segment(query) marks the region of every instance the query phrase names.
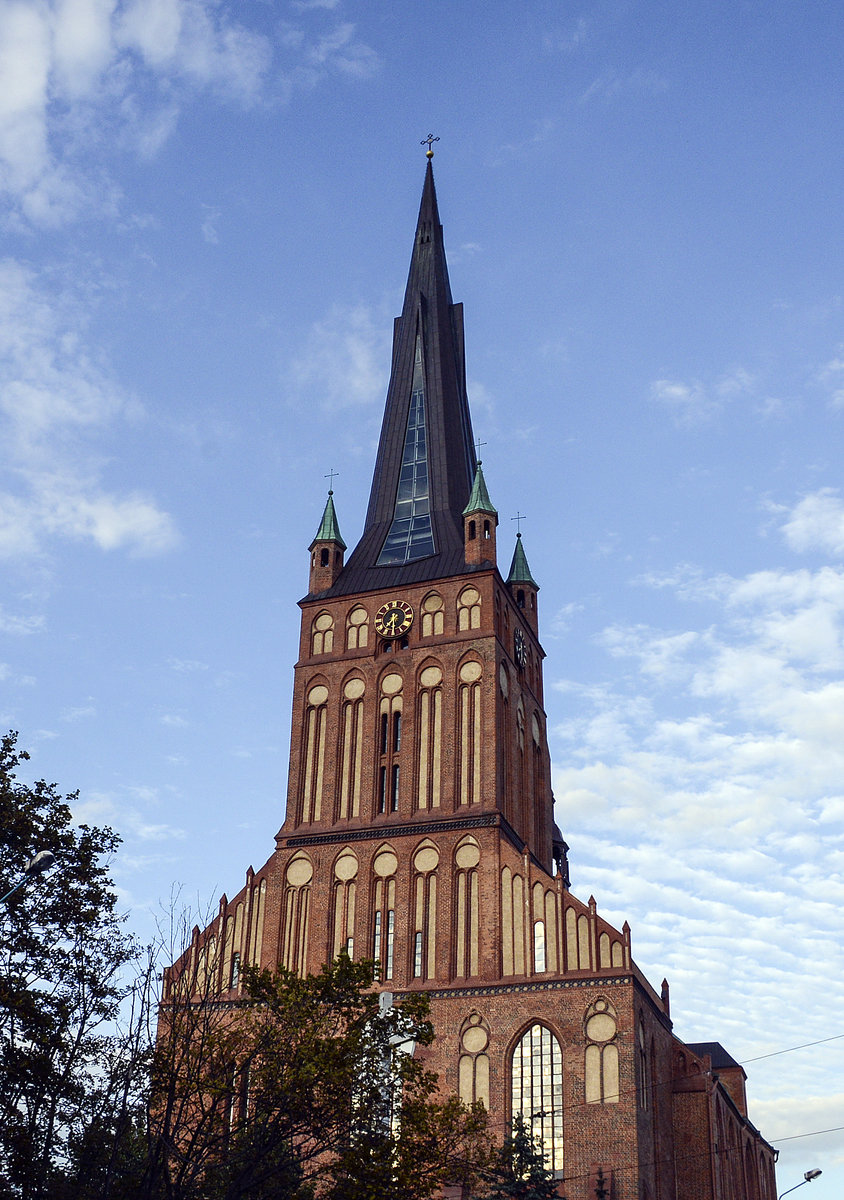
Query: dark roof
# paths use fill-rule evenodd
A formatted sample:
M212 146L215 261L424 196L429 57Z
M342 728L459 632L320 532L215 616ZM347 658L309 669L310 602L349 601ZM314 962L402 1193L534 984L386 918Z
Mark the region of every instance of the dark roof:
M698 1057L709 1055L712 1063L712 1069L716 1071L732 1068L742 1069L740 1063L739 1065L719 1042L703 1042L701 1043L687 1043L687 1048Z
M333 542L345 550L346 544L341 537L333 499L333 491L329 490L327 499L320 526L309 548L311 551L318 542L327 541Z
M330 597L401 586L441 578L466 571L462 514L469 498L476 462L465 382L462 306L452 301L432 168L428 162L402 313L394 323L392 367L364 531L333 587L321 595ZM408 422L417 332L421 332L425 386L425 411L431 518L435 554L399 565L375 566L393 519Z

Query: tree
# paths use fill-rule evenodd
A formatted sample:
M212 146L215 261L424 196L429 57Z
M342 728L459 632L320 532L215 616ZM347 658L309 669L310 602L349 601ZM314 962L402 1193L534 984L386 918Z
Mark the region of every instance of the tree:
M489 1187L484 1194L485 1200L565 1200L559 1196L553 1174L546 1164L546 1158L541 1145L533 1136L521 1113L515 1117L512 1132L497 1153L495 1163L489 1175Z
M181 974L172 979L162 1007L151 1089L148 1194L180 1200L284 1200L315 1195L326 1200L424 1200L446 1182L469 1182L489 1163L490 1149L483 1106L468 1109L456 1099L437 1095L437 1080L407 1048L429 1044L433 1036L424 996L414 994L386 1007L372 988L372 963L352 962L345 954L317 974L301 978L281 967L274 972L243 968L244 1000L232 1006L196 990L196 982L213 975L208 960L200 976L189 958Z
M112 1070L123 1058L118 1038L111 1028L126 992L121 973L135 955L135 947L123 930L108 864L120 841L111 829L73 825L71 807L78 794L60 797L55 786L41 781L30 786L18 781L15 772L29 754L16 748L16 735L9 733L0 742L0 879L6 892L38 850L50 850L56 858L51 874L34 878L11 894L0 909L0 1195L18 1200L54 1199L63 1193L75 1145L88 1136L109 1103L118 1075Z

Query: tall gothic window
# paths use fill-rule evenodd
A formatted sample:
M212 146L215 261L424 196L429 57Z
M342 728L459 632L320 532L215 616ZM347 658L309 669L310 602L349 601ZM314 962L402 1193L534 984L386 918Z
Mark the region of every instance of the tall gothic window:
M514 1049L512 1064L512 1117L521 1116L526 1128L541 1144L548 1165L555 1174L563 1171L563 1110L562 1053L559 1041L548 1028L537 1023L529 1028Z
M377 562L379 566L402 564L431 555L435 552L430 511L425 404L425 392L421 337L417 332L413 376L408 419L393 520Z
M477 975L479 970L479 917L478 866L480 859L480 849L474 838L468 837L458 845L455 854L455 895L454 908L456 915L456 936L454 941L455 963L455 975L461 979Z
M308 691L305 719L301 787L301 819L303 823L320 820L324 779L324 769L328 688L321 684L313 687Z
M354 954L354 938L358 861L352 850L345 848L335 862L334 875L334 921L332 957L336 958L343 949L352 958Z
M458 726L460 777L459 802L462 806L480 801L481 717L481 692L480 681L482 670L480 662L471 660L464 663L459 669L458 700Z
M489 1056L487 1052L489 1045L489 1027L478 1012L472 1012L464 1023L461 1032L460 1047L461 1051L458 1064L459 1097L467 1106L479 1101L489 1110Z
M402 733L402 677L395 673L390 673L382 679L377 738L378 743L377 784L376 810L378 814L399 811L399 802L401 791L401 776L400 753Z
M439 862L439 854L433 843L425 843L415 854L413 860L414 871L413 888L413 949L412 976L417 979L433 979L436 973L436 920L437 898L437 869Z
M619 1060L617 1040L617 1018L615 1009L605 998L598 998L586 1011L584 1026L586 1040L585 1059L585 1087L587 1104L610 1104L619 1102Z
M343 820L360 815L361 772L363 752L363 714L365 683L361 678L352 678L344 685L342 706L341 763L339 806L339 818Z
M398 863L395 853L390 848L384 848L377 853L373 862L374 882L374 896L372 930L372 955L375 965L377 977L382 981L393 979L395 952L395 901L396 887L395 874Z
M311 884L313 873L312 863L306 855L299 853L289 862L285 875L285 885L282 914L281 965L302 975L306 973L308 962L308 932Z
M416 806L421 810L440 807L442 735L442 669L436 665L429 665L423 669L419 677L417 730L418 744L418 785L416 791Z

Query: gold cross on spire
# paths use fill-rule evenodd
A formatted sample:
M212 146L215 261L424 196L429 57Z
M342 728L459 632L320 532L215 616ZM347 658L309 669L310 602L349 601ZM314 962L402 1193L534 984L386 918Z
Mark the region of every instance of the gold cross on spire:
M427 143L428 148L426 152L426 157L430 160L434 157L433 144L434 142L438 142L440 138L434 136L431 132L427 137L421 141L420 145L426 145Z

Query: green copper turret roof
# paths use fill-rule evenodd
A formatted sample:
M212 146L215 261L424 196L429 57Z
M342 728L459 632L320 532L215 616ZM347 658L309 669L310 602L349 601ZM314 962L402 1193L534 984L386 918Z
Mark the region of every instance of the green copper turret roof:
M539 590L539 586L532 576L523 547L521 539L521 533L518 532L515 550L507 579L508 584L526 583Z
M344 551L347 547L341 536L333 499L333 491L329 489L328 496L320 526L308 550L312 550L317 543L327 541L335 543Z
M479 459L469 500L463 512L464 517L474 512L483 512L495 516L497 521L497 511L491 502L483 474L481 461Z

